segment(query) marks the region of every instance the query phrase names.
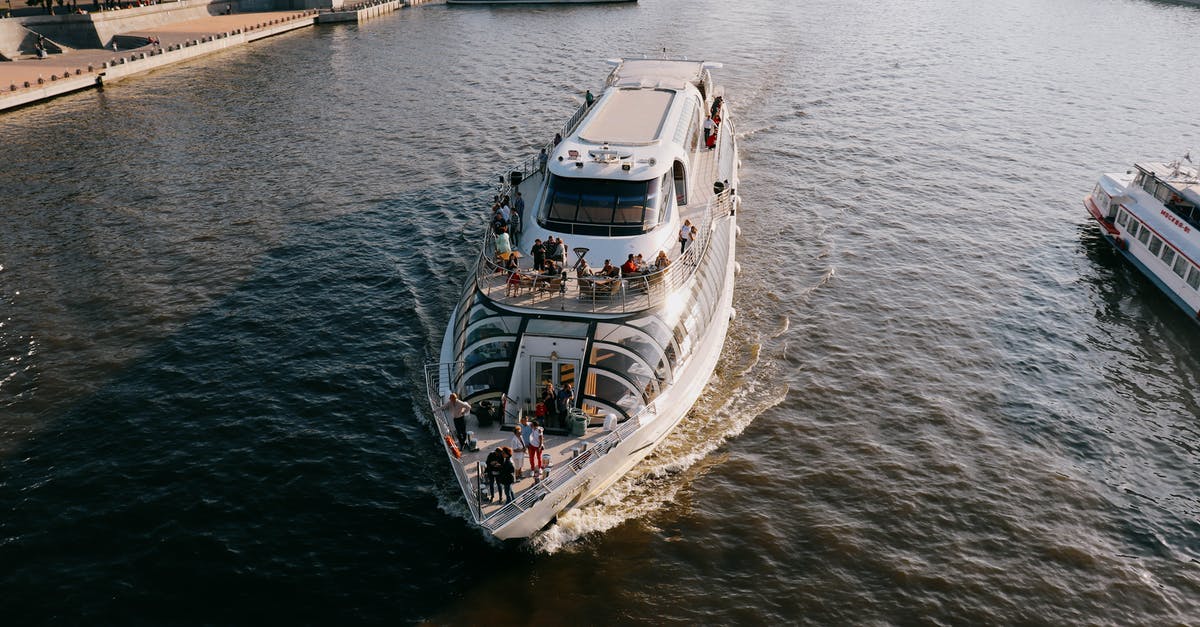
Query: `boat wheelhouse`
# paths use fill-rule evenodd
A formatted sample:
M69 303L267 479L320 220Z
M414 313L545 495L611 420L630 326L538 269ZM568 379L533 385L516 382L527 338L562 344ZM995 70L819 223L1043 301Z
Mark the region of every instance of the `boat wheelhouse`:
M502 177L502 193L526 199L522 228L513 247L489 227L481 237L480 254L448 323L438 362L426 366L427 388L437 427L474 521L499 538L527 538L565 511L590 502L650 452L690 410L715 368L730 321L735 266L738 154L730 113L708 71L720 64L674 59L623 59L610 62L616 66L594 104L585 103L560 130L559 140ZM561 390L569 385L574 391L567 412L544 415L546 473L516 482L516 500L503 504L488 498L483 461L488 453L511 442L513 426L534 415L546 389ZM562 268L534 268L535 245L551 238L562 239L567 252ZM451 392L472 405L468 438L460 438L443 405ZM645 264L633 274L619 268L608 277L583 270L589 265L598 270L606 259L616 265L642 254ZM707 147L706 118L715 113L719 122ZM687 246L680 246L681 229L689 234Z
M1135 164L1135 169L1123 174L1104 174L1085 202L1085 207L1101 226L1104 237L1136 267L1194 319L1200 318L1200 169L1185 156L1186 166L1182 161Z

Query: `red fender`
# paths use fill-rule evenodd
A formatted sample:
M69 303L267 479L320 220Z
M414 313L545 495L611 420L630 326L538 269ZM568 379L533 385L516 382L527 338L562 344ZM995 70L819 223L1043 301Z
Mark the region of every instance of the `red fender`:
M462 456L461 452L450 435L445 435L444 439L450 450L456 459L460 459Z

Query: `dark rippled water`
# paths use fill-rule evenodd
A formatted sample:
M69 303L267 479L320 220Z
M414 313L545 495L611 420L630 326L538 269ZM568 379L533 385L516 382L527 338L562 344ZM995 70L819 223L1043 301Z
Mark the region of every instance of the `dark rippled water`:
M634 6L412 9L362 25L314 28L0 117L0 250L0 605L8 623L439 623L506 624L1200 623L1200 421L1198 403L1200 328L1111 252L1085 217L1080 201L1099 173L1200 148L1191 43L1200 40L1200 8L1138 0L1021 0L994 2L643 0ZM663 449L600 501L526 547L495 547L465 523L454 483L422 410L420 364L439 338L467 264L490 176L529 152L604 78L604 57L660 49L719 60L742 136L744 201L736 323L707 396Z

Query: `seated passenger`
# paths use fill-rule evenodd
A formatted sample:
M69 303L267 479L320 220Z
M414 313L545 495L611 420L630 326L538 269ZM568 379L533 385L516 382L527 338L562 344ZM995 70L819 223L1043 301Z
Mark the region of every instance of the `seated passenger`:
M670 262L665 251L660 251L654 263L656 269L661 271L669 266Z
M611 264L611 260L605 259L604 265L600 271L600 275L607 277L617 277L619 274L619 269Z
M626 262L622 264L620 268L624 276L632 275L638 273L638 268L634 254L629 254Z
M582 278L591 276L593 273L592 269L587 263L585 259L580 259L579 263L576 268L577 277Z

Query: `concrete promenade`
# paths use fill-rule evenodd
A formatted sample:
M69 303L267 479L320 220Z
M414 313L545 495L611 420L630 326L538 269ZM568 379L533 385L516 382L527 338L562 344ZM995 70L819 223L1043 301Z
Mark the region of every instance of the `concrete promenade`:
M28 58L0 63L0 112L113 81L282 33L316 24L321 14L336 18L321 21L361 21L406 6L429 3L431 0L377 0L322 14L316 10L259 12L209 16L123 32L116 36L117 42L135 46L117 50L92 48L71 50L42 59ZM152 37L157 38L159 45L145 43Z

